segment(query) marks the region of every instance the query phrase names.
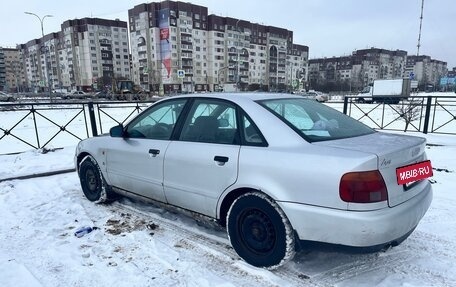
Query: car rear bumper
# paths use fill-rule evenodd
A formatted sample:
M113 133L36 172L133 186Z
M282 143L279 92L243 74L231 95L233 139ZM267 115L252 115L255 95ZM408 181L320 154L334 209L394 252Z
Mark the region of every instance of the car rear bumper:
M428 209L432 200L433 194L431 185L428 183L420 194L399 205L372 211L353 211L339 210L288 202L278 202L301 240L308 240L357 247L371 247L390 243L407 234L415 228Z

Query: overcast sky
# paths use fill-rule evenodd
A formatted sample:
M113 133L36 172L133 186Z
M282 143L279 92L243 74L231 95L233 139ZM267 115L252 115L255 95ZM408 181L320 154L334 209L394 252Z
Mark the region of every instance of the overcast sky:
M239 18L253 22L285 28L294 32L294 43L310 46L310 58L350 55L353 50L374 47L393 50L398 49L405 50L414 56L417 52L417 46L421 0L248 0L191 0L192 3L208 7L209 14ZM127 0L61 0L57 1L45 0L4 0L0 5L0 47L14 47L19 43L25 43L32 39L41 37L40 23L36 17L24 14L25 10L43 16L49 13L55 17L44 19L44 33L59 32L61 23L69 19L92 17L112 19L118 18L127 22L128 9L147 1ZM456 66L456 0L425 0L420 55L428 55L435 59L447 62L449 70Z

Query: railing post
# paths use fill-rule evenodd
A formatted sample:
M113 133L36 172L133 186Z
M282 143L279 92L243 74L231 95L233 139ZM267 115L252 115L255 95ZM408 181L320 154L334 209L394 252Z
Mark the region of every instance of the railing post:
M94 110L94 106L92 101L91 100L88 104L89 117L92 131L92 136L96 136L98 135L97 130L95 116Z
M423 132L425 134L429 133L428 132L428 128L429 124L430 114L432 102L432 96L428 96L427 98L426 107L424 123Z
M346 96L344 96L344 100L343 113L347 115L348 101L348 97Z

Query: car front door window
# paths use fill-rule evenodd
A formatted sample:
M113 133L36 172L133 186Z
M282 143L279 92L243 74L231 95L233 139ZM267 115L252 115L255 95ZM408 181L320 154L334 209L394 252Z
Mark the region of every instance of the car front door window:
M165 102L152 107L149 111L147 111L128 125L127 130L128 137L133 138L140 138L164 140L169 140L177 120L186 102L185 98L177 100Z

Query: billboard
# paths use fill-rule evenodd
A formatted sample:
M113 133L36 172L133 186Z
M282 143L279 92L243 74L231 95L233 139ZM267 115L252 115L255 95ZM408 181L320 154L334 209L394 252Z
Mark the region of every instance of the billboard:
M159 10L159 22L160 44L160 55L162 64L165 68L166 72L166 78L170 78L171 68L171 45L169 40L170 36L170 29L169 25L170 13L169 8L165 9Z

